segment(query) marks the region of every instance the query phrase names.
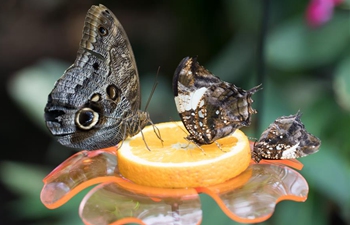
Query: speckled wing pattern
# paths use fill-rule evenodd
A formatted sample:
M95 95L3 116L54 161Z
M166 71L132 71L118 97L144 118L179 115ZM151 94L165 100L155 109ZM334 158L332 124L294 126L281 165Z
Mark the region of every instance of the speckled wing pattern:
M140 110L140 89L138 73L132 49L124 29L113 13L103 5L91 7L88 11L85 19L82 37L75 62L70 66L56 83L52 91L49 95L47 104L45 108L45 118L47 127L62 145L75 148L91 150L113 146L128 137L136 134L150 121L149 114Z
M262 87L259 85L247 91L227 82L221 80L212 74L197 62L196 58L186 57L181 61L176 70L173 79L173 89L177 110L185 127L189 133L187 139L199 145L205 144L209 144L232 133L238 128L245 126L249 126L251 122L251 115L257 112L251 107L252 101L251 96Z
M317 152L320 146L321 142L317 137L307 132L304 125L301 121L301 114L299 111L294 115L278 117L261 135L260 139L254 144L254 148L252 153L252 157L257 163L262 159L289 159L303 157Z

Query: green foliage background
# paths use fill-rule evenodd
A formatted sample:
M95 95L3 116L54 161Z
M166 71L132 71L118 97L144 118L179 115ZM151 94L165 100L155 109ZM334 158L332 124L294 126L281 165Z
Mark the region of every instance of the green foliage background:
M11 102L15 102L23 118L32 120L31 125L23 129L6 129L0 134L5 138L15 135L19 142L1 151L13 151L20 155L30 150L38 160L26 159L7 156L0 163L0 179L5 191L17 196L3 203L8 213L8 224L83 224L78 216L78 206L83 194L77 196L60 209L48 210L40 202L39 195L42 185L41 179L73 152L58 145L54 140L48 141L50 137L44 125L43 110L47 96L55 82L74 59L80 38L85 14L91 4L102 3L111 9L123 25L132 44L139 70L144 104L148 98L157 70L160 65L159 84L148 109L154 122L178 120L172 94L171 79L178 63L186 56L198 56L198 61L220 78L248 90L257 82L257 45L264 1L242 0L198 1L136 1L79 1L29 0L25 2L5 1L4 5L7 10L1 19L4 25L0 37L0 66L6 80L6 90ZM316 154L299 160L305 165L301 172L310 185L309 199L304 203L288 202L279 203L273 216L262 224L320 224L350 224L350 62L350 2L346 1L335 10L333 17L327 24L316 29L308 27L304 18L307 2L303 0L289 0L283 1L271 0L266 43L266 76L263 85L264 100L253 104L259 107L259 116L255 116L251 129L241 129L251 136L258 138L258 134L279 116L294 114L300 109L303 113L302 120L308 130L322 140L320 151ZM202 195L201 199L203 206L203 224L237 224L228 218L208 196ZM36 138L37 146L27 146L21 140L29 132L42 129ZM23 33L21 29L11 29L20 27L21 16L33 19L21 25L26 32L34 27L36 31ZM16 127L22 120L12 120L11 126ZM6 51L8 42L14 46ZM54 48L54 46L66 46L66 48ZM258 133L252 130L260 127ZM49 35L50 31L58 35Z

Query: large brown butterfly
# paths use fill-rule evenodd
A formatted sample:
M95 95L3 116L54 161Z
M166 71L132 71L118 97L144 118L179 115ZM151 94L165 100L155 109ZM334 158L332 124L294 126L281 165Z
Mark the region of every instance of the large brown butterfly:
M93 6L88 10L85 20L82 37L75 62L70 66L56 83L52 91L49 95L47 104L45 108L45 118L47 127L62 145L75 148L91 150L115 145L129 136L137 134L150 120L149 113L140 110L140 89L138 73L132 49L124 29L113 13L103 5Z

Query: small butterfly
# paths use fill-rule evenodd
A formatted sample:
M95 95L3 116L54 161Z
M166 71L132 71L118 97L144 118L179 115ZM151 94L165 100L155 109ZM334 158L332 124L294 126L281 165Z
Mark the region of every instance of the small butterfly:
M294 115L278 117L261 135L260 139L254 144L254 148L252 153L252 157L254 161L258 162L262 159L290 159L302 157L312 154L318 151L321 143L320 139L311 134L307 132L304 125L300 119L302 114L299 111Z
M209 144L232 133L237 129L244 126L249 126L251 122L251 115L257 112L251 107L252 101L251 96L257 91L261 89L261 84L247 91L227 82L221 80L215 76L198 63L196 58L186 57L181 61L176 70L173 79L173 89L177 110L189 134L186 139L200 145L205 144Z

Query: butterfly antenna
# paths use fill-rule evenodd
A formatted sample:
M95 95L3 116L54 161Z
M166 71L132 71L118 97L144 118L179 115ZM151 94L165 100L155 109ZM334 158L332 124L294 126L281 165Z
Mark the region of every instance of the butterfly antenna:
M155 77L155 78L153 86L149 97L146 103L145 110L146 112L147 110L153 95L155 91L158 84L158 79L160 68L159 66ZM164 141L162 140L160 131L154 124L151 120L150 118L149 121L151 124L153 128L154 132L159 140L161 141L163 147L163 143ZM142 135L143 137L143 132ZM141 131L142 133L142 130Z
M122 141L120 142L120 146L118 146L118 148L119 150L122 146L124 142L125 138L126 139L125 135L126 137L126 126L124 126L124 132ZM122 122L120 126L124 125L123 124Z
M258 140L257 138L248 136L248 140L251 140L255 142Z
M146 112L147 110L149 105L152 97L155 91L158 84L158 79L160 68L159 66L155 77L155 78L153 86L149 97L146 103L145 110Z

